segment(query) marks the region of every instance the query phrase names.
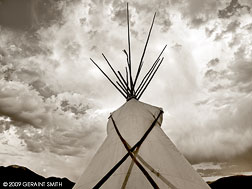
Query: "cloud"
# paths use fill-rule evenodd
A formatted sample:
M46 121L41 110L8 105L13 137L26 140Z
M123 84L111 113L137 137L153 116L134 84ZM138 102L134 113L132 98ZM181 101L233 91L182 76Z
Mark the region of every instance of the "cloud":
M8 118L9 117L3 116L1 116L0 119L0 133L2 133L10 128L10 122Z
M201 113L198 115L191 114L190 116L193 120L186 122L189 124L180 127L180 134L175 136L179 137L174 140L181 151L182 150L188 159L193 163L205 161L215 161L220 162L228 160L233 161L251 148L251 138L249 137L252 131L250 126L251 120L250 116L251 110L250 105L246 104L251 101L251 94L250 96L244 97L238 101L234 101L218 109L218 113L210 109L209 103L202 108L201 108L204 113L208 112L205 108L209 108L208 110L209 111L208 115L213 118L211 120L207 119L208 120L202 122L202 119L198 117L204 115ZM215 118L210 114L215 113ZM188 120L185 116L184 121ZM187 141L182 139L187 138ZM245 162L247 160L242 160Z
M68 93L62 93L44 100L34 88L26 84L18 82L1 80L0 85L1 85L0 98L0 114L10 118L10 123L3 120L2 127L3 131L9 129L10 125L17 127L17 134L25 143L28 151L37 152L48 150L53 153L69 155L77 155L83 153L83 150L79 150L84 147L88 149L94 148L99 142L104 134L105 128L99 128L102 124L98 120L104 119L102 115L95 113L96 109L93 103L83 96L78 94ZM102 118L97 118L98 115Z
M161 27L161 32L167 32L170 28L172 24L170 18L170 13L169 11L170 5L168 1L162 1L158 0L153 6L150 1L149 3L148 1L143 2L135 1L130 1L129 4L129 9L131 25L132 33L136 35L136 36L140 35L141 37L143 28L141 27L144 25L150 25L150 23L155 12L157 13L156 24L156 25ZM112 20L118 21L119 25L126 27L126 1L112 1ZM147 32L146 28L145 31Z
M251 150L251 119L249 115L251 114L251 75L251 49L249 44L250 42L244 39L249 36L247 34L237 43L238 48L231 47L228 51L231 56L229 57L212 58L206 65L205 70L203 75L204 79L203 81L204 85L203 90L207 95L201 95L205 97L195 103L196 107L191 107L191 121L185 122L189 124L188 129L182 128L180 137L176 140L179 147L186 155L190 161L195 162L207 161L224 162L228 160L233 164L238 165L247 164L251 162L251 158L240 159L245 154L249 154ZM180 142L184 136L190 139L186 143ZM230 175L230 169L224 167L223 170L227 169ZM187 117L183 117L184 121L187 121ZM196 144L201 140L201 145ZM241 170L236 167L236 171ZM188 149L194 149L193 151L187 150ZM241 32L247 33L246 30ZM195 146L189 148L188 146Z
M233 74L231 78L233 83L236 87L234 87L237 91L241 92L250 93L252 89L252 76L251 78L252 70L252 64L251 60L252 54L250 48L249 50L250 50L249 54L246 55L246 50L248 50L243 47L240 47L236 52L235 58L235 62L230 66L231 71L232 69Z
M53 23L55 23L55 21L59 21L61 20L57 20L62 17L62 10L63 2L61 1L53 2L49 0L22 0L18 1L14 0L11 0L7 1L2 1L1 5L0 6L0 25L13 29L26 30L32 29L31 30L37 29L43 26L47 26Z
M221 10L218 11L218 14L219 18L229 18L234 15L237 14L239 15L242 10L244 10L248 12L250 12L250 7L246 5L241 5L238 0L231 0L230 4L225 8Z
M239 21L235 20L235 21L230 22L227 26L225 30L221 31L221 32L216 34L215 39L215 40L219 40L225 36L225 34L234 33L236 33L236 31L239 27L241 23Z
M103 39L103 31L98 22L97 27L98 33L94 33L95 39L91 31L95 31L95 14L88 6L83 8L81 2L77 1L64 3L60 1L51 6L51 1L45 2L36 1L30 5L34 19L29 27L33 27L33 30L28 30L23 32L12 30L6 27L2 27L3 34L1 38L1 67L0 74L1 78L0 107L0 114L11 119L11 126L17 128L16 132L19 137L24 143L28 151L36 153L42 153L47 151L61 155L77 156L96 148L105 134L105 128L100 120L106 120L105 113L96 112L100 109L94 104L99 104L99 102L94 102L86 97L87 93L89 96L102 95L99 90L99 81L105 79L99 79L91 84L89 78L96 75L89 60L90 50L94 44L100 45L105 47L104 42L99 40L99 36ZM87 25L83 26L78 20L87 13L91 14L87 20ZM39 12L45 8L40 6L48 6L48 10L43 18ZM10 126L6 126L7 123L3 122L1 128L1 132L10 129ZM120 34L116 34L112 41L117 38ZM71 12L72 8L76 8L76 12ZM103 92L111 90L103 88ZM56 12L52 11L57 7ZM67 4L67 8L62 9ZM85 41L83 46L81 41ZM82 150L84 146L87 150ZM96 91L92 89L96 87Z
M183 18L187 20L189 25L192 27L197 27L201 26L205 24L209 21L215 18L216 18L216 13L219 6L221 6L222 3L218 2L214 0L207 1L193 0L191 1L181 1L174 5L181 11Z
M179 50L182 48L182 45L177 43L170 48L173 48Z
M218 65L219 63L219 59L217 58L210 60L207 64L208 67L212 67Z
M3 80L0 80L1 89L0 98L0 112L1 114L12 118L13 121L21 122L25 124L30 124L34 126L35 127L43 127L48 121L44 114L46 111L46 107L42 106L39 110L38 107L40 107L43 102L42 98L41 98L37 92L31 89L28 85L17 82L7 82Z

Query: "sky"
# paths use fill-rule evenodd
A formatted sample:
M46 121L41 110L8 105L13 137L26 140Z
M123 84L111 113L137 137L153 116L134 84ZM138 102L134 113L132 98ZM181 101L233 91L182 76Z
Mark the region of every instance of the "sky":
M107 135L106 126L108 115L126 101L114 88L91 62L89 58L93 59L115 80L101 54L104 53L116 69L123 71L126 64L126 58L122 50L127 48L126 0L56 0L0 0L0 155L0 165L5 166L15 164L25 166L46 177L51 176L66 177L75 182ZM165 113L162 127L165 132L205 180L220 176L252 173L252 40L252 0L226 0L222 1L212 0L155 0L138 1L129 0L133 71L137 68L154 12L157 14L144 61L143 72L139 77L142 78L162 49L167 44L164 54L164 61L150 85L142 96L141 101L163 108Z

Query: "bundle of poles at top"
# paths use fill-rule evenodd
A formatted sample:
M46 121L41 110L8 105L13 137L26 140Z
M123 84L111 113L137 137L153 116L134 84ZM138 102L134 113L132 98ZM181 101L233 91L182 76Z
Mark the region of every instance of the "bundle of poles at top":
M102 55L109 66L115 75L118 80L115 84L110 78L98 65L91 57L90 59L94 64L104 75L111 83L124 97L127 101L133 98L139 100L153 78L160 66L163 61L164 57L160 58L162 55L167 45L165 45L155 61L149 69L149 70L145 75L138 86L139 87L136 87L137 81L139 77L139 75L143 66L144 58L146 50L149 40L150 36L153 26L156 15L156 12L154 15L151 25L144 48L139 64L136 74L135 78L133 80L132 73L132 69L131 64L132 66L131 57L130 32L129 17L128 2L127 5L127 12L126 10L127 15L128 37L128 52L125 50L122 51L126 54L127 60L127 67L125 67L125 79L122 75L120 71L116 72L104 54L102 52Z

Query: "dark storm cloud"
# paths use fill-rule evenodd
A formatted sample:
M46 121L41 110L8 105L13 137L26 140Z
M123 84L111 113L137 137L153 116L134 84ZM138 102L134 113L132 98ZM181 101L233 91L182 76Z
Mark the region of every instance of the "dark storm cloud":
M139 30L135 29L134 28L134 24L142 19L143 19L144 23L137 23L142 25L144 24L147 25L150 25L151 19L156 11L158 19L156 19L156 24L160 26L162 32L167 32L172 24L170 19L169 6L170 6L169 1L162 1L158 0L154 5L150 3L146 2L133 1L129 3L130 18L133 34L134 32L136 36L137 35ZM120 24L118 25L126 25L126 1L113 1L112 4L113 9L112 10L113 15L111 19L116 21ZM144 20L143 17L147 17Z
M224 63L221 63L219 58L215 58L213 59L212 59L206 64L207 68L204 74L205 79L209 81L211 82L209 83L213 83L217 84L211 89L215 90L220 89L223 87L223 83L217 83L220 81L224 81L229 80L229 76L231 71L226 69L227 68L222 68L223 64Z
M40 95L46 98L48 98L52 96L52 95L56 95L56 92L52 89L44 82L38 79L32 82L31 83L31 84L35 90L36 89L39 93Z
M33 55L34 57L37 53L31 52L30 53L28 49L21 49L17 47L14 45L12 45L12 49L10 53L7 48L6 55L0 62L1 67L0 70L0 77L7 81L21 81L26 83L30 85L40 93L40 95L46 97L46 98L51 96L51 95L55 94L54 90L49 85L45 83L45 80L43 80L42 76L46 75L45 74L45 68L41 67L35 59L28 59L24 58L28 53ZM51 60L47 60L49 64L47 65L49 65L46 69L55 69L57 64L54 62L49 61ZM43 51L39 53L43 54Z
M6 119L8 118L5 116L1 116L0 123L0 133L1 133L9 129L10 127L10 121Z
M220 2L213 0L206 1L196 0L192 0L190 1L183 1L178 5L180 9L184 19L188 20L189 21L188 24L192 27L197 27L201 26L211 20L216 18L217 10L221 2Z
M211 28L207 27L205 29L206 35L209 37L211 37L214 32L215 32L216 28L216 26L215 26Z
M252 91L252 62L249 60L241 60L236 63L238 64L234 64L231 68L234 74L232 77L233 84L238 87L235 88L238 90L238 91L248 93Z
M26 62L22 62L21 59L17 59L15 64L14 59L8 59L12 60L12 64L2 64L6 66L1 68L2 79L0 81L1 90L0 93L0 115L7 117L11 120L8 122L1 120L1 132L10 129L10 125L18 129L17 134L26 146L28 151L38 153L49 149L50 152L62 155L76 155L84 152L82 151L78 150L84 146L90 149L97 145L97 139L102 131L95 126L88 126L97 122L94 120L90 120L90 115L86 115L88 110L93 108L93 103L84 104L87 100L78 94L70 93L56 93L51 91L42 79L46 70L40 70L43 66L41 67L37 64L30 61ZM76 132L77 126L81 134L75 137L70 132ZM11 75L9 79L7 79L7 69L12 69ZM68 129L74 126L75 127L72 131ZM80 138L86 138L81 141ZM57 129L59 127L62 129Z
M115 21L118 21L119 25L127 26L126 25L127 23L126 22L127 18L126 20L126 2L120 1L113 1L112 5L113 7L113 12L112 12L113 14L111 19ZM130 15L131 25L134 25L134 21L133 23L131 18L133 16L131 15Z
M95 111L94 104L90 103L85 96L73 92L77 90L88 92L92 91L82 83L87 83L88 71L83 69L84 74L71 74L81 69L78 62L83 61L83 55L87 54L83 45L79 43L80 36L84 38L87 44L89 39L86 35L75 35L76 29L72 27L73 22L72 17L67 17L72 13L67 11L78 1L26 1L26 9L29 14L30 19L26 17L22 18L28 23L22 25L22 27L11 22L1 26L0 51L0 83L1 87L0 96L0 114L9 118L11 126L17 130L16 134L24 143L28 151L39 153L47 151L62 155L75 155L86 152L79 149L83 148L83 146L90 150L96 147L100 140L103 129L96 129L101 124L96 116L98 113L87 113L87 111ZM11 5L2 4L9 11L16 10L16 6L21 2L11 1ZM5 125L8 123L2 123L1 129L7 130L11 128ZM80 135L73 135L77 129ZM78 29L85 33L82 28L77 25ZM21 5L20 11L24 11ZM67 9L62 8L67 5ZM72 79L67 78L69 75ZM96 43L92 42L91 45Z
M0 25L10 28L15 29L27 30L28 29L37 29L42 26L47 26L55 21L60 19L62 13L59 6L59 1L43 0L1 0L0 9Z
M190 134L185 134L183 131L180 136L182 140L182 138L187 136L188 137L187 143L189 144L194 141L201 141L202 144L196 147L191 151L186 151L185 149L185 154L190 161L194 163L205 161L216 161L220 162L228 160L231 162L238 158L243 156L243 154L250 154L252 145L251 134L252 130L251 125L252 120L251 115L252 111L251 104L247 104L252 101L252 96L250 95L237 101L232 100L228 101L225 97L222 102L226 104L226 108L219 109L218 114L215 118L205 123L204 129L202 128L190 127ZM197 153L197 156L195 153L199 150L200 146L207 149L202 153ZM251 159L247 160L244 159L240 162L250 162ZM199 137L199 132L201 134Z
M218 84L214 86L209 89L210 92L214 92L218 91L222 89L226 89L225 88L223 85L219 84Z
M241 44L239 48L234 52L234 60L230 63L228 69L226 70L230 73L222 78L223 79L228 79L231 83L230 87L233 90L240 92L246 93L250 93L252 90L252 64L251 60L252 56L252 53L249 47L250 46L244 45L246 44Z
M31 130L27 133L23 132L23 130L19 130L19 138L23 140L26 145L28 150L37 153L42 151L47 150L52 153L60 155L77 156L85 153L92 150L97 147L101 138L100 134L101 130L94 125L90 127L88 121L82 124L86 124L79 128L79 123L73 121L75 125L74 126L75 128L71 130L67 127L62 124L59 128L47 128L47 131L43 130L42 131L36 130ZM69 124L70 124L70 120L65 120Z
M241 23L238 21L236 20L228 24L226 30L224 31L225 33L230 32L234 32L239 28Z
M97 148L97 142L101 139L97 131L97 127L93 127L84 132L81 129L77 134L75 129L75 131L70 131L66 129L64 130L60 129L58 132L54 131L55 135L52 139L51 137L49 144L48 144L50 152L55 153L61 155L65 155L74 156L82 154L95 148Z
M88 105L85 105L81 103L79 104L72 104L72 105L68 102L70 101L64 100L61 103L61 109L66 112L66 111L70 111L72 113L76 116L77 119L79 115L80 116L84 116L82 115L86 114L87 110L90 109Z
M39 136L39 139L38 137L34 138L36 137L32 138L30 137L23 140L26 145L27 150L31 152L38 153L43 152L45 149L46 148L44 144L43 145L44 141L40 139L43 136ZM22 139L21 136L20 139Z
M244 29L249 30L247 31L251 31L252 29L252 23L248 24L247 23L244 27Z
M227 25L226 29L222 30L221 32L216 34L215 39L215 40L219 40L223 38L224 35L225 37L225 34L231 33L235 33L238 28L239 28L241 23L239 21L235 20L236 21L232 21Z
M207 63L207 64L208 67L212 67L217 65L218 63L219 65L219 61L220 62L218 58L216 58L211 60Z
M205 76L206 77L213 81L214 80L216 79L219 74L218 73L218 72L212 69L210 69L206 71Z
M10 119L9 123L4 121L1 126L2 131L10 129L9 125L16 128L16 133L20 140L22 140L28 151L36 153L47 151L61 155L65 155L74 156L82 154L89 150L96 148L103 135L104 128L98 128L101 123L94 112L92 103L88 103L84 105L84 99L80 100L80 95L74 94L60 94L52 99L48 99L48 102L43 101L40 97L35 95L34 91L25 89L25 86L20 86L18 91L16 86L12 86L13 89L8 91L6 86L11 87L11 86L5 84L4 91L8 93L8 97L2 93L0 99L0 114L6 116ZM15 98L20 98L18 102L14 101ZM10 96L10 91L12 91L12 99ZM87 113L87 111L92 111L92 113ZM84 146L85 151L81 150ZM29 93L32 96L28 96ZM21 91L28 90L25 92Z
M0 9L0 25L17 29L26 29L31 27L32 25L31 9L30 7L31 1L27 0L1 0Z
M7 30L2 30L2 37L0 41L0 52L1 56L0 61L1 68L0 69L0 77L8 81L15 81L27 83L29 85L30 85L39 92L41 96L48 97L56 93L53 88L49 83L47 78L45 81L46 75L56 69L59 64L58 62L49 58L51 54L50 50L46 45L41 44L40 37L35 33L25 33L15 32ZM43 64L39 63L43 62Z
M245 10L249 12L251 8L249 6L245 5L241 5L238 0L231 0L229 5L225 8L223 9L218 11L218 14L219 18L229 18L234 15L238 14L239 15L241 10Z
M232 0L227 4L229 5L225 5L225 1L207 0L209 1L194 0L190 0L192 1L179 1L176 3L172 3L175 5L174 6L178 7L182 14L184 19L187 20L190 27L197 27L204 26L212 20L212 21L216 21L216 18L226 19L227 20L232 16L239 16L248 13L250 13L251 8L244 1L245 5L241 4L238 0ZM216 27L216 26L210 29L209 30L208 25L206 31L209 36L215 31ZM221 7L225 7L226 8L221 8Z
M251 160L252 162L252 146L249 147L249 148L242 153L236 156L233 161L235 164L235 162L239 162L239 165L242 166L243 170L244 169L243 171L251 171L252 167Z
M46 124L47 120L46 115L45 117L44 112L46 112L46 108L44 106L40 109L38 109L43 102L43 101L36 91L32 90L28 85L26 85L16 82L11 82L7 84L7 82L1 81L0 85L2 90L1 89L0 98L0 114L10 117L13 121L20 122L26 124L30 124L34 126L35 127L42 127Z

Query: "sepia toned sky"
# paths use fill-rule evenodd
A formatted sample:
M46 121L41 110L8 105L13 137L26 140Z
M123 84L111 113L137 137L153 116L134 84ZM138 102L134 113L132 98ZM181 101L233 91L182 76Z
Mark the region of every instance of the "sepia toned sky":
M90 159L106 136L106 124L109 113L121 106L125 101L90 61L90 56L115 80L100 53L105 54L115 68L123 71L127 61L122 50L127 48L126 1L118 0L56 0L0 0L0 164L5 166L13 164L23 165L42 175L66 177L75 181L83 171ZM252 32L252 0L227 0L223 1L211 0L159 0L133 1L129 0L133 63L136 71L154 12L158 12L144 61L143 74L150 67L164 46L168 45L164 55L164 62L140 101L162 107L165 112L162 128L179 149L194 166L202 176L208 179L218 176L237 174L247 174L252 172Z

